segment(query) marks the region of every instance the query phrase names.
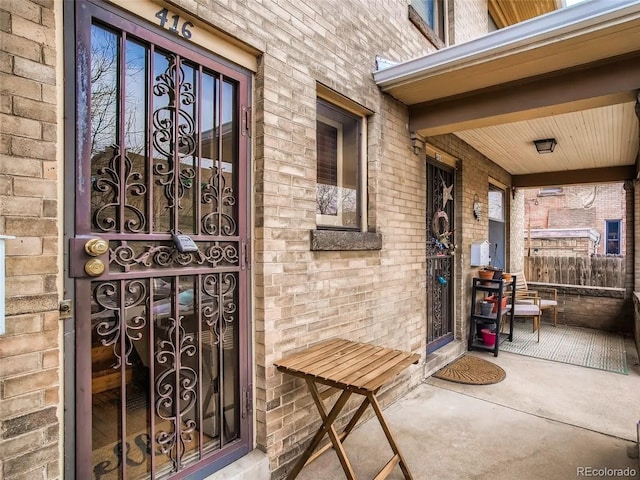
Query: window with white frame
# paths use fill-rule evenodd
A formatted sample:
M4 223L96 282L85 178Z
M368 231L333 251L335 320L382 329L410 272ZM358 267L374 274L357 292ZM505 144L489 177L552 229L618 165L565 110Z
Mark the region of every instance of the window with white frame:
M446 0L410 0L410 4L409 17L418 28L431 40L433 40L431 33L435 34L435 38L442 42L441 46L445 44L446 40L445 30L446 22Z
M316 129L317 137L317 172L316 195L316 222L319 227L332 227L346 229L361 229L362 201L363 150L362 141L362 133L364 118L341 108L318 97L317 104Z

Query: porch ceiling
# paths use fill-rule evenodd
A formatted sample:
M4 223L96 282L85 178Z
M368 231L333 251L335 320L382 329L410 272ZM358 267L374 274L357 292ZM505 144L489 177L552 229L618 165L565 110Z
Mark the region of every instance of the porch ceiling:
M605 180L600 169L608 169L606 180L630 178L636 173L635 164L639 146L638 120L633 109L640 84L640 0L592 0L503 29L467 43L452 46L421 58L373 73L376 81L383 90L410 106L412 130L426 136L453 133L515 176L514 183L522 185L556 184ZM556 137L558 144L553 153L541 155L533 148L533 139Z
M488 10L497 27L502 28L548 13L557 9L561 0L521 0L517 1L509 0L488 0Z

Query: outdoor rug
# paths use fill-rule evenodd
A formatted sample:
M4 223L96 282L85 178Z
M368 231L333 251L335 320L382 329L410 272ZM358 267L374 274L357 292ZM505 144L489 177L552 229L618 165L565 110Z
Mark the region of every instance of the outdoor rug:
M516 322L514 324L514 335L513 342L505 341L500 345L500 350L527 356L624 374L628 374L624 339L622 335L598 330L560 325L554 327L548 324L543 324L540 333L540 343L537 342L537 332L532 334L530 322Z
M473 356L464 355L433 374L433 377L458 383L480 385L495 384L505 379L507 373L500 367L490 362Z

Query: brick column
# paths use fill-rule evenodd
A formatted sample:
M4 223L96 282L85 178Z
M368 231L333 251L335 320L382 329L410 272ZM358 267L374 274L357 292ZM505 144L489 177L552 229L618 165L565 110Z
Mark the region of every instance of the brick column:
M633 229L631 238L632 244L628 244L627 251L634 252L634 263L633 267L634 285L634 290L640 293L640 242L635 241L640 231L640 151L636 159L636 179L632 182L631 195L633 198L631 210L627 210L627 218L633 218L633 224L629 226ZM640 90L638 90L636 98L636 115L640 123ZM636 322L640 322L640 319L636 319Z
M58 187L56 147L57 130L56 39L54 0L0 1L0 233L17 237L7 242L6 277L6 334L0 337L0 479L56 479L60 477L59 459L60 355L58 320L58 242L57 193Z
M637 290L637 284L638 246L635 240L635 232L638 231L638 210L635 206L638 188L634 184L635 182L630 180L624 183L626 215L626 220L623 232L625 236L626 249L625 262L625 276L624 283L626 292L625 298L630 299L634 290Z
M633 185L631 195L633 199L631 210L627 210L627 217L629 221L628 235L631 235L633 245L628 244L627 252L634 252L633 257L633 274L634 278L633 282L634 288L632 289L636 292L640 292L640 241L636 241L636 237L640 232L640 151L636 160L636 179L630 183ZM640 352L640 303L638 300L638 293L634 297L634 334L637 352ZM640 89L637 93L637 100L635 106L635 112L640 122Z

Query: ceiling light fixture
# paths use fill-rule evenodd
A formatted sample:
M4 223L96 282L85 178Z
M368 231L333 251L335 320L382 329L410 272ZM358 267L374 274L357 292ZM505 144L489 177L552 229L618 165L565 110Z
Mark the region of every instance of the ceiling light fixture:
M557 142L555 138L551 138L547 139L534 140L533 142L535 145L537 152L540 154L553 152Z

